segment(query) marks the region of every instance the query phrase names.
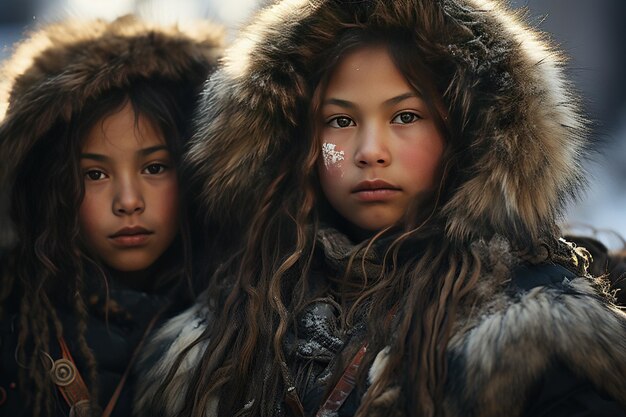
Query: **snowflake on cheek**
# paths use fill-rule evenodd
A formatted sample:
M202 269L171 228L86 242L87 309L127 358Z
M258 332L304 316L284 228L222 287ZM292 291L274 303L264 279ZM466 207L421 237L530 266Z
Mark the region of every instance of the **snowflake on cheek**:
M322 147L322 152L324 164L327 169L334 165L335 165L344 160L344 151L336 151L336 145L331 143L324 143Z

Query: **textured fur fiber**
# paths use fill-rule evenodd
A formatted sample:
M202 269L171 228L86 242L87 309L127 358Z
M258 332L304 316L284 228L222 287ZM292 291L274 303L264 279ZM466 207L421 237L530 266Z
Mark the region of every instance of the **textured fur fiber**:
M189 159L203 184L202 195L210 216L223 217L226 212L238 219L244 218L250 201L256 201L289 147L306 137L297 124L298 114L312 94L306 81L314 57L334 42L342 24L358 23L386 29L414 27L428 59L436 59L453 68L452 82L443 98L450 112L464 120L463 132L473 154L473 164L467 168L465 180L440 214L451 238L462 240L496 233L516 241L541 237L551 233L566 200L577 193L583 178L580 168L580 155L584 145L586 129L570 87L563 74L564 59L541 34L525 25L522 14L507 12L499 2L488 0L396 0L390 1L286 0L265 9L243 32L226 53L223 67L213 77L205 92L196 142ZM216 195L230 197L214 199Z
M332 44L342 26L357 22L366 26L388 29L413 27L420 47L433 60L452 68L452 81L443 98L450 112L463 120L463 133L473 160L464 173L464 180L438 214L450 240L461 242L474 241L484 254L484 273L470 298L475 301L467 311L462 311L448 348L451 363L443 416L520 416L529 390L554 361L560 361L626 406L626 316L602 297L600 287L582 271L575 279L525 290L504 285L518 262L510 249L555 234L557 219L567 199L576 196L585 180L579 164L586 142L586 125L579 111L577 100L563 72L565 60L542 33L528 26L522 13L508 11L503 2L492 0L286 0L267 7L243 31L225 55L222 67L212 76L205 89L199 126L188 159L202 186L201 195L209 219L234 222L246 219L290 147L307 137L297 119L312 96L307 82L314 57ZM180 351L181 339L200 332L199 327L187 336L170 324L157 335L163 362L142 380L141 401L147 401ZM375 400L385 416L401 394L395 386ZM172 384L164 393L167 403L174 403L186 388L183 377L180 384ZM381 352L369 374L373 380L386 360ZM175 407L164 415L176 416Z
M556 360L561 362L578 375L589 380L596 388L606 392L626 407L626 389L623 382L626 377L626 319L623 312L606 302L593 280L584 276L569 279L564 277L562 282L526 290L511 286L494 284L502 281L502 274L512 269L515 261L505 240L497 237L490 241L477 243L484 257L485 273L481 279L483 285L476 287L469 297L476 301L471 310L459 312L456 330L448 346L450 367L442 417L513 417L521 415L527 405L527 396L535 384ZM149 405L161 382L165 379L180 353L203 333L213 320L205 299L201 297L191 309L168 322L153 338L139 368L150 370L139 379L135 409L139 416L153 415ZM194 365L199 362L205 342L194 347L175 373L175 381L163 393L169 408L160 411L165 417L177 416ZM375 402L379 413L374 412L372 416L406 415L396 405L401 394L399 387L391 386ZM371 383L385 365L387 348L378 354L368 373ZM217 399L213 408L206 413L206 417L216 417Z
M194 306L170 320L154 335L146 349L142 354L141 362L137 365L137 369L148 370L139 380L134 407L138 414L144 415L157 387L167 376L179 353L198 339L215 318L207 303L205 297L201 295ZM172 386L177 388L174 393L170 391L165 394L168 398L167 409L163 411L164 415L173 416L181 409L184 398L182 387L186 386L188 377L200 360L209 342L205 341L194 346L177 369L172 381Z
M76 20L50 25L33 33L17 46L11 58L4 64L0 74L0 142L3 165L0 169L0 179L6 180L16 165L39 139L46 134L57 121L66 121L91 98L108 89L127 85L134 78L156 76L200 87L223 53L223 31L221 27L207 23L201 23L183 28L175 26L165 27L145 22L131 16L125 16L112 22Z

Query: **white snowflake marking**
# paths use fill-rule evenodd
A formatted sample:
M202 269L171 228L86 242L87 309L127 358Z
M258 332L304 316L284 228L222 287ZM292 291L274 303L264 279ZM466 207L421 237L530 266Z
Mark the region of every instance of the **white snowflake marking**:
M335 150L336 146L335 144L324 142L322 148L322 153L325 167L328 169L333 165L337 164L345 159L344 155L344 151L339 151Z

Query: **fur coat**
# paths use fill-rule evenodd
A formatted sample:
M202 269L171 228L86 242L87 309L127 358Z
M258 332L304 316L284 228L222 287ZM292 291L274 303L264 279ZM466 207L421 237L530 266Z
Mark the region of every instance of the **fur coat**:
M601 283L589 277L585 270L586 254L579 248L560 242L561 254L539 268L527 268L511 249L545 239L558 239L557 221L566 202L579 193L585 180L579 164L586 145L586 125L573 90L564 73L565 58L553 46L546 35L528 25L522 12L509 11L501 0L283 0L267 7L247 26L226 53L223 64L205 87L200 123L188 158L200 181L200 196L208 217L235 224L248 218L275 173L275 169L296 141L304 139L297 121L310 101L312 90L308 82L317 55L331 46L342 29L356 24L379 30L408 30L414 43L446 80L444 100L452 118L460 122L469 155L462 179L436 215L445 240L472 247L481 254L485 271L470 298L476 302L460 316L448 346L449 371L442 416L519 416L528 410L535 387L560 363L576 378L589 382L593 390L606 393L622 407L626 405L626 316L604 296ZM197 305L164 326L155 337L144 359L155 365L145 371L135 409L142 415L151 415L150 401L180 352L210 326L214 314L203 299ZM175 379L164 392L167 416L178 415L188 378L202 355L205 344L196 344L174 374ZM390 410L401 394L392 386L377 402L383 410ZM370 381L375 380L386 359L382 350L370 371ZM394 410L397 415L411 415L410 410ZM556 267L557 259L568 268ZM206 412L213 417L215 409Z
M215 68L223 50L223 31L221 27L205 22L186 27L164 26L143 21L127 15L112 22L87 20L65 21L40 28L26 37L3 64L0 75L0 192L9 194L17 167L23 165L29 154L41 141L56 140L55 126L68 123L71 117L91 99L112 88L123 88L138 78L156 78L170 80L191 95L188 99L192 108L205 80ZM83 294L86 298L107 299L109 304L131 317L118 321L100 313L95 306L87 319L86 337L97 362L100 400L106 405L125 371L135 348L155 313L172 301L164 294L150 294L125 288L109 288ZM16 283L2 310L3 316L0 322L0 415L32 415L32 405L25 404L17 385L19 367L16 358L20 318L20 287ZM67 311L57 312L63 324L68 345L77 361L81 364L77 339L71 331L76 326L74 314L69 305ZM131 392L132 383L127 383L112 415L129 416L132 403ZM68 415L68 407L59 393L55 411L59 415ZM0 214L0 224L5 232L9 223L5 212ZM6 285L2 259L0 277L4 291ZM91 309L93 301L86 301ZM39 197L33 194L33 202ZM85 367L81 371L86 378Z

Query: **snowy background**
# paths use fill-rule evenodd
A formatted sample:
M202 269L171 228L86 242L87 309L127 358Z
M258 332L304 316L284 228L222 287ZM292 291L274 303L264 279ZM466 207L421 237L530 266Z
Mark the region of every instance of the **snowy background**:
M594 138L597 142L597 155L591 157L587 164L590 175L590 189L583 200L569 208L564 222L585 234L599 233L602 240L610 246L617 247L623 243L614 235L626 236L626 76L626 47L622 44L626 37L626 0L509 0L513 6L527 8L534 25L550 33L553 38L571 57L570 74L584 98L587 110L595 122ZM9 55L13 45L26 31L67 16L112 18L131 12L167 22L183 22L188 19L209 18L225 25L231 38L257 7L257 0L0 0L0 61Z

